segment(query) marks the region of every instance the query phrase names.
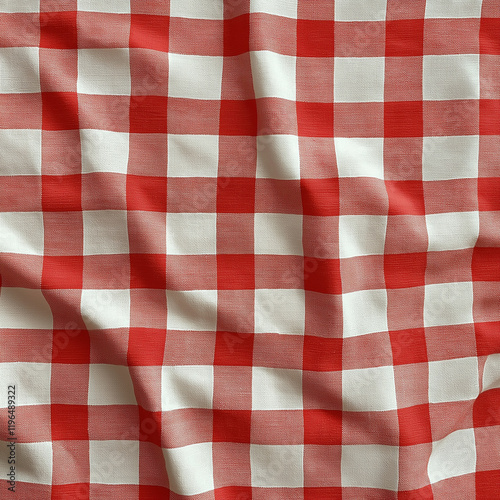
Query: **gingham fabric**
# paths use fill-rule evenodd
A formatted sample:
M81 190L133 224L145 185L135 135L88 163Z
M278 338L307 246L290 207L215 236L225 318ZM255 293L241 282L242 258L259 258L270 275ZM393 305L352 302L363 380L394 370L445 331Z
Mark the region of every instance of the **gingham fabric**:
M22 500L102 499L145 500L459 500L500 498L500 1L491 0L0 0L0 498Z

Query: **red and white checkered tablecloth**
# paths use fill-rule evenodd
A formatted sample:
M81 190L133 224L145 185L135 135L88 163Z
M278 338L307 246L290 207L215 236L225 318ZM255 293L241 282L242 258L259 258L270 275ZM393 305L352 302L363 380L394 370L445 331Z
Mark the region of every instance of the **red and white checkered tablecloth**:
M0 498L20 500L463 500L500 498L500 1L487 0L0 0Z

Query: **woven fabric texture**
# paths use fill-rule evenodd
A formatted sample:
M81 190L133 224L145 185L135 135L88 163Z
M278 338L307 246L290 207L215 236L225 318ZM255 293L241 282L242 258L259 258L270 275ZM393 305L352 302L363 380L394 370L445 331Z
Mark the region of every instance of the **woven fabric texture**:
M447 500L494 499L500 497L500 4L499 0L0 0L0 498L24 500Z

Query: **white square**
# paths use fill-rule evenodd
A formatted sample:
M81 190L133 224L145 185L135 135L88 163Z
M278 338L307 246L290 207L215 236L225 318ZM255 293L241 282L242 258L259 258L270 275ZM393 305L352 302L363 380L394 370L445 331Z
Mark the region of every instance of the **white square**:
M374 290L361 290L342 294L343 326L343 337L347 338L364 335L372 333L388 331L387 314L387 293L385 289L378 289Z
M80 129L82 173L103 172L110 172L126 174L128 165L129 155L129 134L125 133L93 129Z
M77 9L80 11L103 12L114 13L119 14L124 13L126 14L131 12L130 4L130 0L107 0L103 2L102 0L78 0L77 5Z
M423 100L448 100L471 99L479 99L479 55L475 54L453 54L449 55L426 55L423 59Z
M305 295L304 290L296 289L255 289L255 333L278 333L296 335L303 335L305 326Z
M463 429L452 432L442 439L432 443L432 451L428 461L427 472L431 484L453 477L474 473L476 470L476 453L474 429Z
M382 21L386 19L387 0L335 0L335 21Z
M398 489L399 466L398 462L399 456L399 452L398 447L385 445L373 444L368 445L346 445L342 446L341 464L341 477L342 487L374 488L382 490L397 491Z
M0 0L0 12L12 13L29 12L39 12L39 0L24 0L21 2L18 0Z
M0 131L0 149L1 153L0 160L0 176L33 175L41 175L41 130L28 130L4 129Z
M0 363L0 378L5 387L9 385L15 385L15 400L17 406L40 405L49 405L51 402L50 396L51 380L51 365L50 350L45 363L4 362ZM7 408L7 397L0 399L0 408ZM39 358L43 359L44 354L40 353ZM3 295L7 289L2 290Z
M453 212L451 213L439 213L426 215L426 224L428 236L428 251L462 250L463 249L474 248L479 235L479 212Z
M131 84L129 50L126 48L114 48L108 49L101 48L97 49L78 49L78 71L77 92L83 94L118 95L130 95L131 91Z
M207 254L214 255L216 252L216 213L167 213L166 226L166 251L168 255L198 255Z
M128 367L124 366L104 364L94 364L89 365L89 378L88 405L136 405L137 401L135 395L133 384Z
M38 47L9 47L7 48L0 48L0 94L7 93L35 93L40 92L39 63L39 54Z
M218 0L205 1L201 2L197 0L170 0L170 16L175 17L195 19L205 19L222 20L224 17L224 4Z
M90 440L89 445L90 479L90 483L111 484L122 485L139 483L139 446L138 441L122 440Z
M29 255L43 255L44 245L44 237L43 214L40 212L0 212L0 253L11 253Z
M161 379L161 405L162 411L169 411L188 408L202 408L211 409L213 404L213 395L214 375L213 366L193 365L184 365L180 366L162 366Z
M476 357L471 357L467 358L453 359L429 362L429 403L440 403L470 400L475 399L479 394L479 382L478 361Z
M299 141L297 136L289 135L261 135L257 137L257 160L256 177L273 179L286 180L300 179L300 166Z
M346 370L342 372L343 411L380 411L397 410L396 392L394 376L394 370L392 366L380 366L380 367Z
M82 317L88 330L94 330L124 328L129 328L130 324L130 290L119 290L97 289L96 290L82 289L81 306Z
M297 0L281 0L278 2L271 2L268 0L250 0L250 12L252 13L257 12L271 14L276 16L287 17L295 19L297 18Z
M115 254L125 254L129 252L129 246L127 226L127 212L118 210L97 210L93 211L83 211L83 226L84 230L83 241L83 247L84 255Z
M423 137L423 181L442 180L447 180L461 178L476 178L478 174L479 148L479 136L452 136L448 137Z
M214 479L212 449L212 443L207 442L188 445L183 447L163 449L166 469L169 480L169 488L173 493L184 496L197 495L214 490Z
M174 330L199 331L216 331L217 317L217 290L203 290L181 291L166 290L167 302L167 328Z
M483 373L483 384L482 391L490 390L491 389L500 388L500 353L496 353L488 356L485 363Z
M53 318L51 308L43 295L41 290L35 289L3 287L0 294L0 322L1 328L10 329L24 329L28 330L45 329L52 329L53 325Z
M218 170L218 155L219 143L217 135L206 135L168 134L168 158L167 171L169 177L216 177Z
M292 56L284 55L269 51L251 51L250 53L253 84L256 98L279 98L296 101L296 58Z
M340 258L346 258L369 255L382 255L384 252L387 221L387 216L369 215L344 215L339 217L339 246Z
M338 171L340 177L368 177L384 179L384 138L345 138L335 137L335 151Z
M334 98L335 102L383 102L384 98L384 83L385 61L383 57L361 57L351 58L346 57L342 58L335 58L334 75Z
M11 466L8 462L10 448L7 447L8 443L2 442L0 454L0 474L4 480L2 487L5 488L6 493L2 495L5 500L10 496L15 497L33 498L33 494L27 493L34 490L26 486L22 483L34 484L37 491L41 489L39 485L52 485L52 442L44 442L24 443L19 442L15 444L16 460L16 478L17 483L15 493L6 490L9 484L4 482L8 479L7 474ZM42 495L38 496L39 499Z
M250 444L251 483L252 487L275 488L282 488L287 492L286 488L302 488L304 485L303 461L304 451L304 445L272 445ZM279 496L274 498L287 498L278 493Z
M293 214L265 213L256 213L254 221L254 235L255 254L286 255L303 255L302 236L302 216Z
M482 0L426 0L425 17L428 18L478 18L481 16Z
M221 96L222 75L223 61L223 57L176 54L174 53L169 53L169 64L168 91L169 97L200 99L210 99L219 100Z
M269 368L265 367L252 367L252 410L299 410L303 408L302 391L302 370Z
M473 315L472 311L473 297L473 287L471 282L458 282L454 283L446 283L425 285L424 310L424 327L442 326L473 323Z

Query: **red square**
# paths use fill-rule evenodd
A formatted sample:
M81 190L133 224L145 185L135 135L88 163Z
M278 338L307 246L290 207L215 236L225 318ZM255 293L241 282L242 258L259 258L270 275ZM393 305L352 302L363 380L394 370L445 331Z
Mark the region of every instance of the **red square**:
M478 356L486 356L500 352L500 322L496 321L489 321L474 324L476 339L477 352Z
M316 371L338 371L342 370L342 352L343 338L325 338L308 335L304 336L303 357L303 370Z
M143 442L149 442L161 447L161 429L162 411L155 412L146 410L140 405L138 405L140 426L139 427L139 440Z
M88 364L90 361L90 339L87 331L82 329L70 330L55 330L53 331L52 354L52 363L75 364Z
M342 500L343 496L342 492L344 488L340 487L305 487L304 490L304 500Z
M76 93L72 92L42 92L42 130L74 130L79 129L78 106L78 98Z
M424 329L422 328L416 328L414 329L389 331L392 355L394 365L408 365L420 363L425 363L428 361L427 352L427 348Z
M44 212L55 212L78 211L82 211L81 200L81 175L42 175L42 207Z
M88 429L88 409L87 405L77 405L51 404L51 418L52 440L89 440Z
M250 290L255 288L255 263L253 254L219 254L217 257L217 288L221 290Z
M479 211L500 211L500 177L491 177L487 178L478 178L478 197Z
M423 105L422 101L401 101L397 102L385 102L384 107L384 135L386 138L397 137L422 137L423 133Z
M255 201L255 178L233 177L219 177L217 185L217 213L254 213Z
M257 105L254 99L249 100L222 100L220 104L220 135L233 136L257 136Z
M326 216L339 216L339 178L325 178L323 179L301 179L300 183L303 208L303 215Z
M500 100L486 99L481 99L479 102L480 121L479 126L479 135L500 135Z
M488 18L484 17L481 19L480 30L480 53L483 54L500 55L500 18Z
M301 137L333 137L334 129L334 108L333 103L303 102L297 102L296 104L298 131L298 135Z
M169 50L169 16L131 14L130 39L129 48L142 48L166 52Z
M403 254L393 254L384 256L384 273L386 288L390 289L416 287L425 285L425 275L427 260L427 253L405 253Z
M410 490L400 491L398 493L397 499L400 500L416 500L414 499L429 500L435 497L433 495L432 485L429 485L422 488L414 489Z
M131 96L130 101L130 133L167 133L167 109L168 97L162 96Z
M500 469L485 471L475 471L476 489L476 499L494 499L498 497L498 486L500 483Z
M163 177L155 177L132 175L127 175L127 184L126 188L127 194L127 210L135 210L155 212L166 212L167 204L167 179Z
M248 333L242 333L222 331L216 333L216 342L214 360L214 365L223 366L252 366L254 339L253 335Z
M77 12L44 12L40 13L40 48L63 49L78 49L77 36Z
M82 289L83 275L83 256L45 256L43 260L42 280L41 289L73 289L75 290Z
M136 288L153 289L165 289L167 284L166 281L166 258L164 254L130 254L130 267L131 281L130 286L132 289Z
M170 498L170 490L166 487L161 486L143 485L139 485L138 491L140 500L156 500L164 498Z
M492 388L494 389L487 390L479 395L474 402L473 411L473 417L474 427L500 426L500 388Z
M166 334L166 330L160 329L134 327L129 330L127 361L130 366L161 366L163 362Z
M315 259L311 262L316 264L308 270L309 269L304 269L304 286L305 290L314 291L322 293L336 294L340 294L342 291L340 267L340 259Z
M220 442L245 443L250 443L251 419L252 412L249 410L221 410L215 409L213 412L213 442Z
M320 409L316 410L304 410L304 444L331 445L342 445L342 411L338 410L324 410Z
M410 20L394 20L386 22L386 57L417 56L423 56L424 19L414 19Z
M388 215L425 215L425 208L423 184L421 181L411 181L413 180L403 181L393 180L391 181L385 181L386 188L389 200L389 210Z
M500 248L475 247L472 256L472 281L500 281Z
M224 486L217 489L215 493L216 497L216 500L250 500L252 497L252 488L243 486ZM240 471L239 474L244 475L245 473L242 467L235 467L232 469L237 469ZM157 500L156 498L153 500Z
M399 446L408 446L428 443L432 443L432 436L429 409L429 405L423 404L400 409L398 410L399 430Z
M52 484L51 491L50 495L52 500L67 500L79 498L89 498L90 492L90 487L89 483L78 483L74 482L69 484Z
M229 19L224 20L224 56L235 56L249 51L250 29L250 18L249 14L245 14Z
M297 22L297 57L333 57L335 48L334 29L335 21L325 20L311 20L299 19Z

